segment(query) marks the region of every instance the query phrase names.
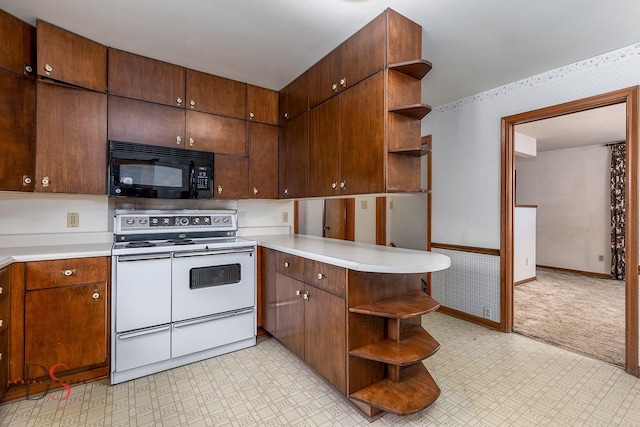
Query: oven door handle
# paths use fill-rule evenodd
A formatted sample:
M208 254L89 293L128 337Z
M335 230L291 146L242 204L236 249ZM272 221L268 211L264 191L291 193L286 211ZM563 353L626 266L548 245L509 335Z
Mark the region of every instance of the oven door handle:
M173 328L179 328L208 322L239 315L249 313L254 311L253 307L248 307L248 308L222 313L218 315L209 316L192 320L190 321L185 321L172 324Z
M227 254L240 253L251 253L255 251L255 247L249 247L245 248L225 249L213 250L209 249L200 251L178 252L174 252L173 257L178 258L198 256L215 255Z
M171 257L171 253L164 253L160 254L138 255L121 255L117 257L118 262L144 261L145 260L166 259Z
M169 330L170 326L166 324L166 326L158 328L148 329L141 331L124 334L120 334L116 336L120 340L124 340L137 337L146 335L154 333L162 332L168 330Z

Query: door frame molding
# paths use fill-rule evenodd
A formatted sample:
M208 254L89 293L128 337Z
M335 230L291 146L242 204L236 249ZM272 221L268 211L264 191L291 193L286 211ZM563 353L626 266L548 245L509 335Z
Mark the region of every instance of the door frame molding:
M625 202L626 206L626 229L625 233L626 251L625 257L626 269L628 273L638 272L639 239L638 230L638 118L639 108L638 104L639 85L565 103L513 115L501 118L501 155L500 282L500 329L506 332L513 332L513 273L514 251L513 235L515 196L515 150L514 129L516 125L626 102L626 134L627 148L626 152L627 176ZM638 361L638 274L626 274L625 287L625 367L627 372L636 376L640 375Z

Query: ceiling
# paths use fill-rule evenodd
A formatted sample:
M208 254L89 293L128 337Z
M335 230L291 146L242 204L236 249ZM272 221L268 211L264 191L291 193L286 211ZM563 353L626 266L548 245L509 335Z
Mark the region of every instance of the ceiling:
M278 91L389 6L423 26L423 58L433 62L434 68L423 81L423 102L437 106L527 77L638 42L637 20L640 15L640 1L633 0L416 0L87 0L0 0L0 8L32 24L39 18L106 45L194 69L272 89Z
M626 137L626 103L593 109L543 120L523 124L515 126L514 131L537 139L537 151L539 152L624 141Z

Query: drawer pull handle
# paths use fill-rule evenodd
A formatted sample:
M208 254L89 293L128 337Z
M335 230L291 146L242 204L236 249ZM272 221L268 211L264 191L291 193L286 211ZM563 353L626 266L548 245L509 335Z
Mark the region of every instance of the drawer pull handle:
M292 265L288 262L285 262L284 265L285 268L288 268Z
M62 269L61 274L65 276L70 276L76 273L78 271L75 269L68 269L67 270L63 270Z
M320 280L322 280L326 278L326 275L322 273L318 273L317 278Z
M303 299L307 301L309 300L309 293L308 291L303 294Z

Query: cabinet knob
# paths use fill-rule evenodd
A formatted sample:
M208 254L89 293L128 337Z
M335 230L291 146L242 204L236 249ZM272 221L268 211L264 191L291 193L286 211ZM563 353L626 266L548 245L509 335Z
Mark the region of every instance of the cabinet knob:
M0 352L0 359L1 361L3 357L3 353L1 352Z
M192 146L196 143L195 142L194 138L190 138L189 141L189 145Z
M287 119L289 118L289 116L287 112L284 113L284 118Z
M3 287L0 286L0 296L3 292Z
M249 117L251 119L253 119L255 116L256 115L252 112L250 112Z
M288 268L292 265L288 262L285 262L284 265L285 268Z
M32 183L32 179L29 176L23 175L23 186L27 186L31 184Z
M222 194L223 190L223 187L220 185L218 185L217 190L219 194Z
M182 98L178 97L176 100L177 104L180 105L181 105L183 101Z
M332 87L332 90L337 92L338 90L338 85L335 83L333 83L331 89Z
M181 144L182 140L183 139L179 136L177 136L176 139L176 144L179 145Z
M50 183L49 177L43 177L41 181L43 186L44 187L48 187Z
M302 290L301 289L297 289L295 293L297 295L295 296L300 296L302 294Z
M0 319L0 327L4 326L3 325L3 319Z
M284 189L284 194L287 195L289 194L289 189L287 188Z
M303 299L305 300L309 300L309 293L308 291L303 294Z
M257 195L259 191L258 190L256 187L253 187L253 194L256 195Z
M317 278L320 280L322 280L326 278L326 275L322 273L318 273Z
M30 74L33 72L33 68L29 65L27 64L26 63L24 67L25 73Z
M61 274L68 277L76 273L78 271L75 269L68 269L66 270L61 270Z
M194 108L196 104L195 100L191 99L193 100L190 100L190 104L191 108Z
M92 296L92 297L94 300L98 300L100 298L100 294L98 292L94 292Z
M334 181L331 185L331 186L333 190L337 190L337 188L338 186L336 181Z
M48 75L52 72L52 68L49 64L45 64L44 69L47 75Z
M343 180L340 184L340 188L344 190L345 188L346 190L346 179L344 182Z
M346 77L343 77L340 81L339 83L343 88L346 87Z

